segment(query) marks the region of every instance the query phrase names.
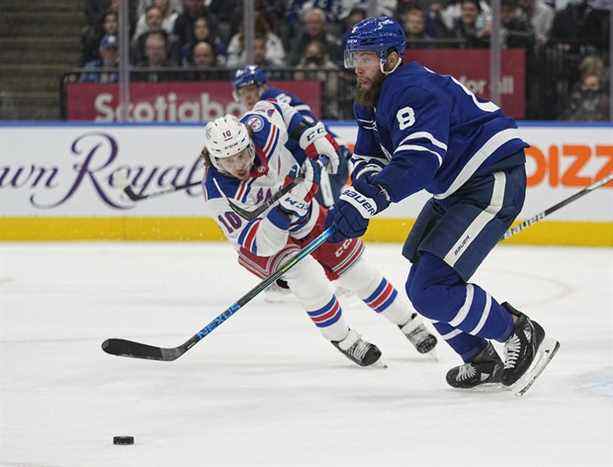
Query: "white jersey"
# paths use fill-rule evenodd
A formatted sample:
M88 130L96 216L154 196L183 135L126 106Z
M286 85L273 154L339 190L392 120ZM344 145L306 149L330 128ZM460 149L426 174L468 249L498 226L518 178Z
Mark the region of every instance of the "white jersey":
M258 256L271 256L283 248L290 237L301 239L307 236L313 229L320 213L320 206L314 198L309 213L305 218L292 223L288 215L275 206L270 208L257 219L249 222L237 215L229 206L228 200L251 211L267 200L282 187L285 179L294 165L302 165L305 159L302 151L290 152L286 145L289 138L289 133L303 121L300 114L287 105L272 101L260 101L239 120L248 126L252 132L256 155L250 178L242 181L224 174L212 166L208 167L203 182L204 194L207 208L226 236L237 249L243 248Z

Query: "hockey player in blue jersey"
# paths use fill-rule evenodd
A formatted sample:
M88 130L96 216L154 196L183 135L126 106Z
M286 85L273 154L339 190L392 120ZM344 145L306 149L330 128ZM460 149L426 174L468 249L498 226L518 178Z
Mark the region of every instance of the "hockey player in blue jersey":
M332 242L362 236L367 229L369 220L388 207L423 189L434 195L421 211L403 247L403 255L413 263L406 282L406 291L417 311L435 322L434 326L465 363L448 371L446 381L455 388L472 388L490 382L525 390L545 367L559 346L557 341L545 337L545 332L539 324L507 303L500 303L481 287L468 281L519 213L524 203L526 183L524 148L528 145L521 139L514 121L504 115L494 103L480 99L453 77L440 75L415 62L403 63L402 57L406 44L403 30L394 19L383 16L360 21L345 37L345 66L356 70L357 90L354 111L358 126L352 176L353 186L344 188L335 208L329 214L326 224L336 226ZM504 343L504 362L491 344L492 340Z

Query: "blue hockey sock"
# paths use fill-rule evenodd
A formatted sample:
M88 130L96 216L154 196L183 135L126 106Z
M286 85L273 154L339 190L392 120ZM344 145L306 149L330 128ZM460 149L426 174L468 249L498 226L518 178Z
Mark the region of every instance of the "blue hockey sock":
M464 362L468 362L484 348L488 341L480 337L468 334L459 329L454 328L447 323L437 322L432 324L442 337L456 353L460 355Z
M423 315L432 320L447 323L451 326L472 335L488 339L494 339L504 342L512 332L513 324L511 314L479 286L465 282L458 273L441 259L429 253L424 252L417 263L412 266L406 286L407 293L415 308Z

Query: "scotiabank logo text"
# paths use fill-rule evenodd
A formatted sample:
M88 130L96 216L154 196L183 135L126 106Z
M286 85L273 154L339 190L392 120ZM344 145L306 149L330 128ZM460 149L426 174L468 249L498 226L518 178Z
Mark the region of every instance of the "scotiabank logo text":
M204 92L191 99L184 96L178 98L176 93L171 93L159 95L149 100L143 100L131 103L128 109L128 120L139 122L198 122L211 120L229 113L237 116L241 114L241 107L239 103L231 101L224 106L220 101L212 100L209 92ZM120 107L112 93L100 93L95 99L94 103L95 115L95 121L110 122L119 120Z

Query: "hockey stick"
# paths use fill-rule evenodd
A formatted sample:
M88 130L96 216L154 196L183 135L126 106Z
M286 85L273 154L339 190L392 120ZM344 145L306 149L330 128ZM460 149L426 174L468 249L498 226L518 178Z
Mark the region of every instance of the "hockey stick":
M302 177L298 177L277 192L269 199L253 210L250 211L237 205L230 200L227 200L232 210L245 220L250 221L254 220L275 204L281 198L288 193L295 187L305 179ZM328 167L329 163L328 157L321 155L317 161L321 166L322 170ZM329 179L328 181L329 198L333 196L329 187ZM333 200L329 199L331 205ZM328 197L325 194L324 198Z
M595 182L567 198L528 219L516 226L508 229L503 236L504 240L518 233L528 227L540 221L547 216L583 196L613 180L613 174L612 174L600 180Z
M138 201L163 195L171 193L200 185L203 182L197 181L182 185L174 186L170 188L148 194L137 194L133 189L131 185L124 187L123 192L127 195L130 200L134 201Z
M329 227L302 249L302 250L287 261L283 263L275 273L265 279L244 295L185 342L177 347L165 348L148 345L133 341L114 338L105 340L102 345L102 349L109 354L127 357L166 361L173 361L180 357L192 347L237 312L241 308L293 267L299 262L318 248L329 238L333 231L333 227Z
M227 201L233 211L237 213L239 216L248 221L254 220L277 202L281 198L288 193L304 179L300 178L293 181L275 193L271 198L260 205L255 209L251 211L240 207L228 199Z
M169 361L176 360L230 317L251 300L304 258L314 251L326 241L332 233L333 228L329 227L297 254L289 260L282 264L279 270L258 284L183 344L173 348L164 348L152 346L128 340L112 338L103 342L102 349L106 352L113 355L154 360ZM503 237L505 239L538 222L555 211L590 192L613 180L613 174L596 182L540 213L525 221L521 224L506 231Z

